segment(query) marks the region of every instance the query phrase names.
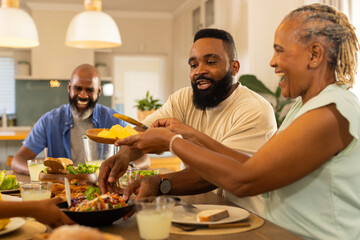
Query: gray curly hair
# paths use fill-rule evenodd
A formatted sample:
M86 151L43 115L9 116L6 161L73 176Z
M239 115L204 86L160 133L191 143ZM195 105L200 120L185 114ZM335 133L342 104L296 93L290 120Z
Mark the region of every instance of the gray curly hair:
M347 85L350 89L354 83L354 74L356 73L357 63L357 52L359 49L359 43L355 33L355 28L348 20L345 14L328 5L320 4L312 4L300 7L292 11L285 17L283 21L288 20L292 20L301 21L300 28L300 36L299 40L301 43L320 42L326 41L329 56L327 61L330 67L334 68L336 73L338 85Z

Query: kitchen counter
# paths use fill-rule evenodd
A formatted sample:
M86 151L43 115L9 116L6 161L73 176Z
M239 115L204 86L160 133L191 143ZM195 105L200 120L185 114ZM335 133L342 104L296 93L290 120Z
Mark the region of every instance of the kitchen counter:
M31 127L8 127L6 128L0 128L0 140L24 140L30 132L31 131Z
M0 127L0 169L9 169L9 166L6 165L7 158L15 155L21 146L23 141L31 131L31 127L29 126L17 126L15 127L8 127L4 128Z

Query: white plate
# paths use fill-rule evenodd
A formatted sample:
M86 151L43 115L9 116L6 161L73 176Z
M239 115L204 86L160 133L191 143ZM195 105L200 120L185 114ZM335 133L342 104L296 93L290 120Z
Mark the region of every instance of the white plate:
M6 234L8 233L16 230L23 226L25 224L25 220L24 219L19 217L14 217L16 218L10 218L10 222L9 223L5 228L6 229L0 230L0 235Z
M21 201L23 200L19 197L9 195L3 194L2 193L1 197L3 201Z
M206 204L204 205L193 205L196 206L199 210L216 209L227 209L229 213L229 217L223 219L218 221L210 222L198 222L197 219L197 213L192 213L187 211L181 206L175 206L173 215L172 222L184 224L192 224L201 225L216 224L229 223L243 220L245 219L250 215L249 212L241 208L237 207L222 205L210 205Z

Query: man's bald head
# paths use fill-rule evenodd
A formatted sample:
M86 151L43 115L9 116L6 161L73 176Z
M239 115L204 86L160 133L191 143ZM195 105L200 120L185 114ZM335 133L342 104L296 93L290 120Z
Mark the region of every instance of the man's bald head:
M82 64L80 65L74 69L72 73L70 82L71 82L75 79L84 78L82 79L87 79L93 81L94 85L100 86L101 82L100 76L96 68L93 66L89 64Z
M95 107L97 101L102 89L101 86L101 81L97 69L93 66L89 64L83 64L77 67L76 67L72 74L68 85L69 99L72 108L78 112L80 117L85 118L90 117Z

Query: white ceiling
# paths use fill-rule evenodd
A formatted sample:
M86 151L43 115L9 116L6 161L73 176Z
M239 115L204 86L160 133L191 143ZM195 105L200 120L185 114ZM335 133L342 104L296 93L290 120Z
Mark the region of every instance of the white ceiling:
M102 0L102 7L103 11L111 10L114 11L123 11L156 12L173 13L180 7L189 0ZM85 0L20 0L20 7L25 6L28 2L42 4L83 4Z

